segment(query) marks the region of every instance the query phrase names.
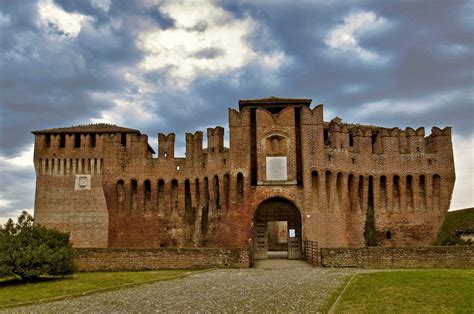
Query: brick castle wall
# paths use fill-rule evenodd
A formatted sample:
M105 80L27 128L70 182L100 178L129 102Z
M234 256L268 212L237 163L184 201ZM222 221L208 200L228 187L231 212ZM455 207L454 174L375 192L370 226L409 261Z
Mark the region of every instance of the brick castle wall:
M248 268L250 264L249 253L248 249L242 248L80 248L75 250L76 256L75 262L79 271L100 271L145 270L168 269L198 269L221 268Z
M474 268L474 246L440 246L438 247L394 247L390 248L386 247L323 248L320 250L321 254L321 266L326 267L346 267L369 268Z
M251 244L254 215L263 202L273 198L283 198L294 204L301 217L302 240L317 241L320 247L365 246L364 226L369 208L373 210L377 240L381 246L426 246L431 245L449 207L455 179L450 128L433 128L427 137L424 128L390 128L344 123L337 117L325 123L321 104L311 110L308 100L270 98L254 102L258 105L229 110L229 147L224 147L224 128L218 127L206 129L207 147L203 146L204 132L186 133L186 157L175 157L175 134L158 134L158 153L154 156L146 135L136 130L107 125L83 126L35 131L35 166L37 178L35 206L35 222L69 232L75 247L245 247ZM287 180L275 181L267 178L267 157L286 157ZM76 188L82 176L91 178L88 187Z

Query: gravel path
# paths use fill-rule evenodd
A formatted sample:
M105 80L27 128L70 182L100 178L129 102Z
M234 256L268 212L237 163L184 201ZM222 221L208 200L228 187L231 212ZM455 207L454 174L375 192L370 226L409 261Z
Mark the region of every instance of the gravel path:
M75 298L23 307L7 309L8 313L131 313L166 312L304 312L319 312L326 299L336 288L344 284L347 277L362 271L355 269L293 268L291 269L226 269L209 271L169 281L164 281L108 292Z

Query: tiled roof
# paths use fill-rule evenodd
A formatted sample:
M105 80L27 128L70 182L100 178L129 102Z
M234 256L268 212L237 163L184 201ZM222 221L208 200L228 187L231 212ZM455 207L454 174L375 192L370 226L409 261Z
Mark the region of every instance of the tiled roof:
M264 105L275 105L279 106L286 105L304 105L309 107L312 101L312 99L289 98L283 98L272 96L271 97L256 99L245 99L239 100L239 109L242 109L244 107Z
M32 131L33 134L56 133L126 133L136 133L140 134L140 131L135 129L127 128L115 125L103 123L97 123L95 124L88 124L57 128L48 129Z

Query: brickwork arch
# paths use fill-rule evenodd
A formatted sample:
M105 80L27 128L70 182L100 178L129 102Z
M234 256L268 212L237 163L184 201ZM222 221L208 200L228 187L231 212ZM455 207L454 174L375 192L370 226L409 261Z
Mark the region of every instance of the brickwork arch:
M297 259L301 258L302 230L301 213L297 206L291 201L282 197L269 197L258 205L254 213L253 220L252 240L253 248L253 257L256 259L264 259L268 258L268 223L273 222L286 222L287 228L287 255L288 259Z

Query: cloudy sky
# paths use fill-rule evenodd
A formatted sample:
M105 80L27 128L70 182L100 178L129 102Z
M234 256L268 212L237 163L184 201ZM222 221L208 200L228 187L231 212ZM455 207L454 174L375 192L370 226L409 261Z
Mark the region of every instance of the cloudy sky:
M425 126L428 135L432 126L452 126L457 177L451 209L474 206L474 87L474 1L393 1L197 1L29 0L0 0L0 223L24 209L33 212L35 176L32 164L33 137L30 130L94 122L107 122L139 129L150 136L150 144L156 148L156 133L176 131L178 151L183 151L184 134L216 125L227 126L227 107L237 107L238 99L275 96L308 98L325 105L325 121L337 115L347 122L367 123L400 128Z

